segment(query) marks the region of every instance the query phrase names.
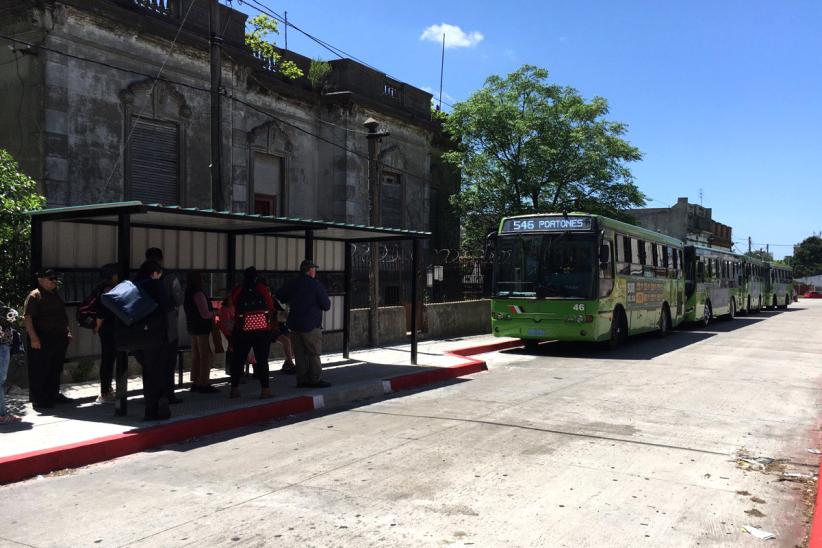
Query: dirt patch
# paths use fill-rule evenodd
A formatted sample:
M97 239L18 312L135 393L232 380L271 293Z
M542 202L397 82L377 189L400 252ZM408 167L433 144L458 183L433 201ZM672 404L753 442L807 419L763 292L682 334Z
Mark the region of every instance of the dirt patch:
M744 513L750 516L759 518L767 516L758 509L754 508L749 510L744 511Z

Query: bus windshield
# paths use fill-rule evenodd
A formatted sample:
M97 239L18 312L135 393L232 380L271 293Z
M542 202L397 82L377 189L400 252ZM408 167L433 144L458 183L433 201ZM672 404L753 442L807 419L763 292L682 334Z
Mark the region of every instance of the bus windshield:
M575 234L566 232L544 235L515 235L499 237L496 250L494 296L498 298L571 298L585 300L591 300L594 294L596 261L596 239L594 234Z

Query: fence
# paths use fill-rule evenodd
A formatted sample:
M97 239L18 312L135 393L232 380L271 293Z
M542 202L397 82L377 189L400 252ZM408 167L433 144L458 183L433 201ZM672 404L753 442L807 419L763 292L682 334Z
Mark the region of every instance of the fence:
M425 266L420 273L421 279L418 287L424 288L422 298L425 303L437 303L483 299L490 297L491 273L491 261L481 258L462 256L457 249L423 249L423 258L419 263ZM380 306L396 306L409 303L411 298L411 285L410 274L412 266L411 250L410 245L403 243L379 244ZM365 308L369 305L368 284L371 244L365 243L353 246L352 269L352 306Z

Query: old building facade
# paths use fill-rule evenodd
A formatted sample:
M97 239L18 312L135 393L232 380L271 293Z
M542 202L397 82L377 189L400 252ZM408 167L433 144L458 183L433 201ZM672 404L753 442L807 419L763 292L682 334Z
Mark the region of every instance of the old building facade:
M9 150L41 187L49 207L130 200L206 208L215 203L211 183L209 3L190 0L8 0L1 9L0 40L9 47L0 48L0 146ZM381 225L434 231L435 247L458 246L458 223L449 212L448 197L459 188L456 174L439 161L443 139L438 125L430 119L430 94L348 59L330 61L332 71L319 90L303 78L291 81L279 74L271 64L254 56L244 43L247 14L221 5L222 47L221 131L222 203L232 211L365 223L369 217L367 142L363 121L374 117L389 134L379 144ZM290 52L283 52L307 73L311 60Z
M731 227L713 220L711 208L706 208L698 204L690 204L687 197L680 197L671 208L643 208L633 209L628 212L639 226L660 232L684 241L688 243L730 250L733 245Z

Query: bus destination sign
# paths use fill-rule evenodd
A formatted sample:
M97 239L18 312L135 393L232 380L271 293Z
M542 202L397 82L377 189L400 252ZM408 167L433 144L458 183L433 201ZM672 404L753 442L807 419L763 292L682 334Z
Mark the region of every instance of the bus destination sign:
M592 228L592 217L531 217L529 218L518 218L505 220L502 228L502 232L539 232L590 231Z

